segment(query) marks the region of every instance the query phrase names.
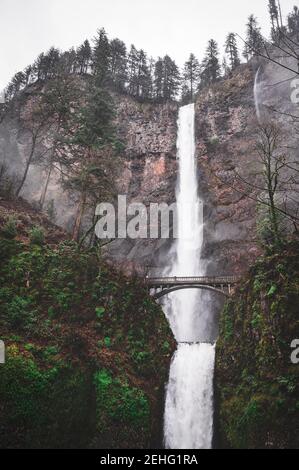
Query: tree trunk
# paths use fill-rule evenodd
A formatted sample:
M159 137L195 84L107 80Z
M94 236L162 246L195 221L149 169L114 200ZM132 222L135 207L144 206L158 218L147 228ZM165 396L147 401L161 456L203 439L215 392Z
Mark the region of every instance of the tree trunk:
M78 206L76 218L73 231L73 240L77 241L79 240L79 236L82 220L82 218L84 214L86 200L86 196L85 191L81 194L80 200Z
M33 137L31 150L30 153L29 157L26 163L25 170L20 184L16 192L16 197L19 197L19 195L22 189L27 178L28 172L34 155L36 143L36 137Z
M43 209L49 185L52 171L52 164L51 164L49 169L47 177L45 186L42 192L39 203L41 211Z

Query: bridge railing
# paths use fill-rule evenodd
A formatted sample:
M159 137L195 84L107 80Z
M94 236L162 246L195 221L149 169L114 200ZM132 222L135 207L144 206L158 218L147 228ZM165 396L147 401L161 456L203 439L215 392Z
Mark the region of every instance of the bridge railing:
M182 284L195 284L216 285L220 285L235 284L241 279L236 276L217 276L213 277L209 276L197 276L195 277L147 277L145 280L146 284L154 286L170 285L175 284L175 285Z

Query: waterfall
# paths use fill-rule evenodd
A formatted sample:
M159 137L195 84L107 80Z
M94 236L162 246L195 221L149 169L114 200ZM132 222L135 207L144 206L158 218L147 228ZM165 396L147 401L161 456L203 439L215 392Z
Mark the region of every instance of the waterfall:
M259 124L261 123L261 115L259 103L258 84L259 86L259 75L261 67L260 66L256 73L255 77L254 86L254 97L256 113Z
M164 303L164 309L175 336L179 344L171 365L165 408L164 426L165 446L171 449L208 449L212 447L213 429L213 383L215 352L215 345L199 343L205 339L206 323L209 313L202 294L196 289L178 291L169 295ZM179 161L179 175L177 189L178 227L178 237L175 247L175 254L173 264L166 274L173 276L182 276L205 275L205 268L201 258L201 254L203 243L203 204L198 195L197 167L195 158L194 103L180 108L178 122L177 154Z

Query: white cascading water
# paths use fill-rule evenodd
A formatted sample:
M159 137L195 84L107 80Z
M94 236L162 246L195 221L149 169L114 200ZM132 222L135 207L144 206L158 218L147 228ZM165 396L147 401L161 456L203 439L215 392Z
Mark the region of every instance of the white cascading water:
M254 83L254 97L256 113L259 124L261 123L261 115L259 103L259 89L258 91L259 83L259 76L261 67L260 66L256 73Z
M189 289L175 292L168 296L165 302L165 311L178 343L178 348L172 361L166 398L164 424L165 447L171 449L208 449L212 448L213 430L213 385L215 354L215 345L200 343L205 334L206 320L208 312L202 296L198 290ZM198 195L197 168L195 158L195 145L194 122L195 115L194 104L180 108L178 122L178 129L177 150L179 162L179 179L177 189L178 223L178 237L175 248L175 260L171 269L167 274L173 276L199 276L205 274L204 266L201 260L201 253L203 242L203 205Z

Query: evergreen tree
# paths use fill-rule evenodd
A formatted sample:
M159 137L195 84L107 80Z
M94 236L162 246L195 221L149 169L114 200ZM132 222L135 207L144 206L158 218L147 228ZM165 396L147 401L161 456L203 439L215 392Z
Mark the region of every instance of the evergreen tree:
M163 60L160 56L155 64L154 79L154 83L155 97L158 101L163 99L163 83L164 71Z
M108 38L104 28L103 28L98 31L97 35L94 39L94 45L92 57L92 63L93 73L97 78L97 82L101 85L106 84L109 78L110 51L110 47Z
M71 152L66 152L67 171L63 175L63 180L64 186L67 190L76 191L78 195L77 208L73 232L73 239L78 240L82 224L82 220L87 208L91 208L94 210L96 204L103 198L107 199L113 190L113 180L111 175L116 173L116 162L115 153L118 144L115 138L112 122L114 112L111 102L111 96L101 87L101 83L95 78L89 85L87 100L75 116L73 125L74 135L69 141ZM110 172L110 167L114 170ZM107 153L109 157L107 160Z
M138 53L138 64L137 91L138 89L137 94L136 96L143 100L149 99L150 97L151 83L151 77L146 54L142 48Z
M78 73L77 58L77 54L74 48L69 49L71 50L65 52L61 54L59 62L58 73L56 76L62 76L74 74Z
M79 84L75 77L65 75L50 81L46 85L43 94L43 104L48 115L54 117L51 127L50 135L47 138L47 143L48 151L43 163L46 173L45 183L41 193L39 204L43 210L50 181L54 168L60 169L71 159L65 146L68 140L72 138L74 130L74 115L79 114L79 105L81 97L81 92Z
M109 74L111 78L113 84L115 88L119 91L124 92L127 80L127 55L126 46L123 42L118 39L113 39L110 44L110 53Z
M163 60L163 99L165 101L174 99L177 95L179 90L180 84L180 74L179 69L175 62L167 55L166 55Z
M59 69L60 61L60 54L59 50L53 47L48 51L48 52L45 57L45 65L46 75L45 79L53 78L57 77Z
M231 70L227 63L226 57L225 56L223 57L222 66L223 75L225 78L228 77L230 74Z
M276 0L268 0L268 7L270 16L271 24L271 37L274 42L277 38L277 30L278 32L280 26L279 23L279 12Z
M137 95L137 88L138 66L138 52L135 46L131 44L130 54L129 52L128 59L128 91L130 95L135 96Z
M150 57L148 63L150 79L150 91L149 89L150 97L151 99L155 98L154 86L155 76L155 61L153 57Z
M221 68L219 61L219 54L217 42L215 40L211 39L208 44L208 45L205 57L201 65L201 81L203 85L208 85L218 80L220 76Z
M86 41L77 49L76 56L77 69L79 74L83 75L88 73L91 62L92 51L91 48L90 44L88 40L84 40Z
M297 6L294 6L293 10L288 16L288 28L289 32L291 35L295 35L297 40L299 40L299 10Z
M43 54L42 52L37 58L33 65L33 69L34 73L35 76L38 81L42 81L45 80L46 76L45 56L44 52Z
M5 92L5 101L8 102L16 96L19 91L25 87L27 82L27 78L24 72L19 72L14 75L14 76L8 86L6 87Z
M128 67L129 83L128 90L131 95L142 100L145 100L151 98L152 82L152 78L150 69L148 63L147 57L143 49L138 51L132 44L128 59Z
M33 67L30 65L26 67L23 73L24 73L25 81L25 87L29 85L31 82L33 78Z
M194 98L194 94L199 85L200 71L199 63L195 56L191 53L188 61L185 63L183 71L183 101L189 102L188 101L192 102Z
M38 81L44 81L51 78L55 78L58 73L60 62L60 53L58 49L53 47L45 54L43 53L39 55L33 66L34 73Z
M268 0L268 6L271 22L272 28L275 29L279 27L279 12L276 0Z
M233 70L238 66L240 65L240 59L239 54L236 37L236 34L232 33L230 33L227 38L226 41L225 47L225 51L228 57L230 66L230 69Z
M247 61L252 57L259 54L262 51L264 43L263 38L261 33L261 29L258 25L257 19L252 15L250 15L247 25L247 31L245 48L243 54Z

